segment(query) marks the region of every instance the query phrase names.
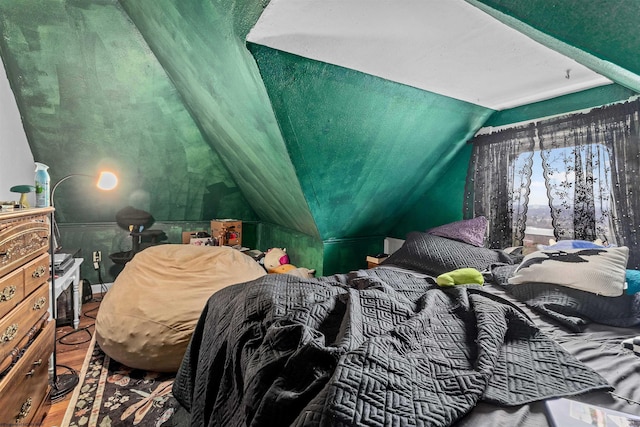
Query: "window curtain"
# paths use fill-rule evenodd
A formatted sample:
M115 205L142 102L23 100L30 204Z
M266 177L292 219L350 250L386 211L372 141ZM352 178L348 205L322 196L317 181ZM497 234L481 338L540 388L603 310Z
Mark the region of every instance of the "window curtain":
M585 114L545 121L538 124L540 145L555 234L560 239L570 238L588 240L605 237L614 243L630 247L629 268L640 269L640 257L636 232L640 219L640 198L638 194L640 182L640 99L628 102L595 109Z
M474 146L465 189L464 212L465 219L483 215L489 219L489 246L495 248L523 244L533 156L538 141L543 162L543 172L556 239L573 239L592 240L605 237L609 242L629 247L630 253L628 268L640 269L640 253L637 234L640 220L640 103L639 99L594 109L584 114L574 114L476 137L470 141Z
M486 135L479 135L472 140L473 152L469 166L465 190L464 217L468 219L479 216L485 216L489 222L488 239L488 246L492 248L501 248L523 244L530 184L532 160L535 147L536 126L532 124L527 126L504 130Z
M638 243L637 231L640 224L640 165L640 99L633 102L614 107L607 114L610 118L604 132L606 144L611 147L613 159L612 164L612 175L614 202L618 214L614 226L617 238L618 244L628 246L630 250L628 267L634 269L640 269L640 250Z
M547 191L555 240L577 239L591 241L600 238L604 241L615 242L616 238L613 228L616 213L611 201L612 186L609 178L610 170L611 149L604 144L604 135L601 129L587 117L574 117L571 119L558 122L543 122L539 124L539 140L545 184Z

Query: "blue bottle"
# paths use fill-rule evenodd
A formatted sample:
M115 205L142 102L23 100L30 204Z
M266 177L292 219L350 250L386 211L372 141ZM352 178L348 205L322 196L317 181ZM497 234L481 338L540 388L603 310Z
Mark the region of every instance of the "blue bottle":
M48 207L50 204L50 177L48 171L48 166L42 163L35 162L36 167L35 172L35 180L36 206L37 208Z

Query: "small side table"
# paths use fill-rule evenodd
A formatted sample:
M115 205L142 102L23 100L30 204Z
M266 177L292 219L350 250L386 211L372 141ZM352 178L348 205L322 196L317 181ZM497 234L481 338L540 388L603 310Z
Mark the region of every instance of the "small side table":
M72 284L72 299L73 325L74 329L78 329L79 325L79 317L81 306L79 285L80 279L80 266L84 260L83 258L74 258L74 263L62 276L56 276L54 281L55 285L55 299L51 303L50 308L53 317L54 309L54 304L57 304L57 299L63 291L67 289Z

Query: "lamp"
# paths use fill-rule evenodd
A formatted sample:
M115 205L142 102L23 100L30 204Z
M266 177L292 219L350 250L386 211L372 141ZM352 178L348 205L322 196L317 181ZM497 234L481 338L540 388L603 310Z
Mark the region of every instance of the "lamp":
M118 178L113 172L107 171L101 171L97 176L85 174L70 174L65 176L56 182L52 188L50 200L52 207L55 207L54 200L55 191L62 182L74 177L88 177L96 180L96 187L101 190L108 191L114 189L118 183ZM54 214L52 223L53 229L54 252L55 252L61 249L60 243L60 235L55 218L55 214Z
M74 371L61 375L57 374L56 352L57 340L54 335L54 343L52 355L52 383L51 400L56 400L65 396L74 389L79 382L78 374ZM102 190L113 190L117 185L118 181L117 177L113 172L103 171L97 176L96 187ZM57 305L55 293L55 267L54 258L52 255L51 260L51 315L54 320L57 318ZM53 254L61 248L59 244L59 231L55 219L55 211L53 211L50 218L53 238L50 241L50 252ZM95 176L84 174L70 174L62 178L52 187L50 200L52 207L55 207L54 202L55 191L61 183L75 176L83 177L96 178Z

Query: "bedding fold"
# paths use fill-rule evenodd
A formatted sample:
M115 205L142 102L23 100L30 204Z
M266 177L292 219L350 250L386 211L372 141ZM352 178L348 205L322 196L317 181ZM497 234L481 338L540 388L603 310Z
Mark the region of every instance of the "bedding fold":
M287 425L294 426L368 426L401 425L451 426L481 402L512 406L552 397L567 396L610 387L601 376L577 360L539 330L520 309L484 292L479 286L465 286L443 289L434 284L432 278L415 276L402 271L381 268L313 279L302 279L287 275L269 275L254 281L225 288L211 297L201 316L174 385L174 396L191 412L191 426Z
M593 322L616 327L636 327L640 325L640 294L614 296L605 296L594 293L557 284L540 282L529 282L513 284L508 281L513 275L518 266L497 264L491 267L491 280L518 300L574 332L580 332L589 324Z

